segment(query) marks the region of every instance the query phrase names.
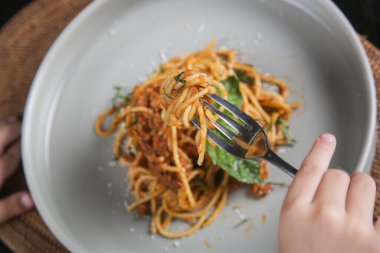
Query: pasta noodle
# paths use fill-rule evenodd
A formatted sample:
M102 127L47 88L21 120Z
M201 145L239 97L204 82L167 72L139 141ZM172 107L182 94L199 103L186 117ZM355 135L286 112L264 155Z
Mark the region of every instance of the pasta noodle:
M107 136L116 132L113 150L115 158L122 164L129 167L128 174L130 184L129 189L137 199L128 206L128 211L134 210L141 215L151 215L151 233L158 233L167 238L178 238L190 235L199 229L208 226L219 214L227 201L228 193L242 185L224 170L213 164L207 152L207 126L219 118L202 106L201 99L208 99L206 95L215 93L228 100L230 93L222 81L232 76L237 76L239 80L238 91L241 95L241 109L265 126L272 148L289 142L287 121L298 104L290 104L286 102L288 91L287 85L275 77L258 72L253 66L238 62L233 51L225 49L214 49L216 41L212 41L205 49L181 57L176 56L164 63L144 82L136 86L130 95L100 115L95 124L96 133L100 136ZM172 225L176 219L188 223L188 228L182 231L174 231ZM260 162L260 180L264 181L267 177L266 162ZM270 187L265 187L255 184L254 188L263 196L270 191ZM202 126L199 132L191 123L192 118L198 118ZM278 91L267 91L263 84L274 86Z
M208 110L205 111L199 99L207 99L204 95L213 94L217 94L217 89L221 92L222 96L227 100L227 92L224 86L219 82L210 78L206 75L193 70L186 70L176 75L171 75L166 78L161 87L160 91L162 103L165 109L163 112L164 116L163 117L164 122L173 127L177 127L182 125L187 128L192 127L190 122L194 117L197 112L197 114L201 123L201 128L196 140L200 140L197 144L199 157L197 162L200 166L204 159L206 148L207 126L206 117L212 122L218 118Z

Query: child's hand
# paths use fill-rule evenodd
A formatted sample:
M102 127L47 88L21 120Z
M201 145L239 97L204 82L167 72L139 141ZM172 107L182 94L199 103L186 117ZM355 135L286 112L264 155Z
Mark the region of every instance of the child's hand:
M2 187L8 177L10 177L16 170L19 166L21 157L20 144L21 124L16 118L12 117L5 121L0 123L0 188ZM34 204L28 192L17 192L0 200L0 224L31 209Z
M354 173L351 178L346 172L335 169L327 170L336 145L335 137L329 134L323 134L318 138L310 152L305 159L285 198L281 212L279 236L281 253L333 253L342 252L347 253L380 252L380 221L373 225L373 213L376 189L375 181L365 173Z

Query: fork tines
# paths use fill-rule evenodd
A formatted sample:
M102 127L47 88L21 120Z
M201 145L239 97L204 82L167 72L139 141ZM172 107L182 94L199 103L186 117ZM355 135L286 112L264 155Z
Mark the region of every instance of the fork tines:
M238 119L244 123L244 125L241 124L234 119L224 113L215 106L204 99L200 100L204 105L217 115L219 116L219 119L223 121L236 131L236 132L231 131L226 127L216 121L212 123L214 127L230 141L230 142L219 136L208 127L207 132L208 137L217 145L236 156L240 157L244 154L246 150L236 143L235 138L237 138L249 144L259 132L263 131L262 127L253 119L238 108L229 102L222 98L214 94L206 95L211 99L217 104L224 108L228 111ZM198 119L194 118L192 121L195 126L200 129L200 123Z
M261 126L254 120L240 109L235 106L226 100L214 94L208 95L209 99L210 98L218 104L225 108L226 109L236 117L240 120L247 124L246 125L245 128L249 130L251 130L250 127L255 127L261 128Z
M207 134L208 138L212 140L215 144L233 155L238 156L236 157L241 157L245 154L245 150L239 146L236 142L231 142L233 143L228 142L219 136L215 133L209 128L207 128ZM192 119L192 123L199 129L201 129L200 122L197 118L193 118L195 119ZM232 134L231 138L235 135L231 133Z

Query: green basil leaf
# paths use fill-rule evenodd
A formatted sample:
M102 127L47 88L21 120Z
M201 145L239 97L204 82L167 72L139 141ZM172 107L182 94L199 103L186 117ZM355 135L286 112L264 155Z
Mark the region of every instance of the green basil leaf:
M259 161L255 160L243 160L238 158L227 152L223 149L217 146L213 147L208 143L206 149L214 165L218 166L227 172L233 177L242 182L250 184L255 183L260 183L263 181L260 175L260 170ZM222 81L221 81L225 86L228 92L228 101L234 105L240 108L243 102L241 94L239 88L239 81L236 76L232 76ZM229 116L233 116L230 113L226 112ZM219 122L224 125L224 122ZM220 133L218 134L223 137Z
M245 72L240 70L234 69L235 72L239 80L247 84L251 85L253 82L252 78L248 76Z
M227 152L223 149L217 146L213 147L208 143L206 149L214 165L218 166L224 170L230 175L239 181L249 184L256 183L260 183L263 181L260 175L260 170L259 161L255 160L243 160L238 158Z
M242 96L240 92L239 85L239 81L236 76L231 76L226 79L222 81L221 81L224 85L228 93L228 97L227 100L234 105L239 108L240 108L243 102Z

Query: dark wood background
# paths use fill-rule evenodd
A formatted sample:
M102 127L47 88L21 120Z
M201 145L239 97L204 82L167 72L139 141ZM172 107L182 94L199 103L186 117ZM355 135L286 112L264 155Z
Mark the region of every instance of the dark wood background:
M368 39L378 47L380 47L380 0L333 0L348 18L353 25L356 30L361 34L365 35ZM0 28L21 9L33 0L0 0ZM0 253L13 253L3 244L0 240Z

